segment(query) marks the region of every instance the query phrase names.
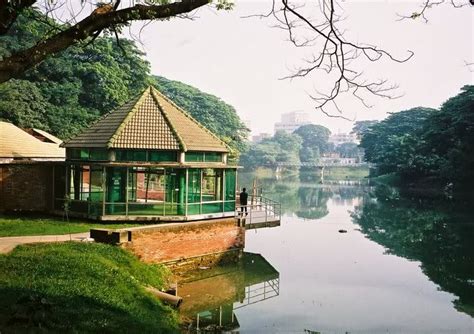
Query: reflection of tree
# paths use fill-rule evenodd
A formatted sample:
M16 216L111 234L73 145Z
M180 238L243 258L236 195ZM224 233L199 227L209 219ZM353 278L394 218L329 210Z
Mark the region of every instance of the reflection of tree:
M337 204L347 205L354 199L363 196L364 188L359 186L352 186L336 184L334 185L320 185L313 180L314 173L302 173L295 175L286 175L281 179L277 179L269 177L258 179L258 187L263 190L263 195L276 201L282 204L282 214L296 214L298 217L308 219L319 219L325 216L329 213L327 203L330 198ZM240 173L239 178L239 184L252 184L253 180L254 174L244 173Z
M309 219L319 219L325 216L329 213L327 206L327 201L333 195L329 188L325 189L324 188L304 187L300 187L298 190L298 195L300 206L296 213L298 217Z
M474 227L466 215L458 213L460 211L434 209L432 205L425 204L421 207L399 200L381 200L376 201L364 201L363 205L356 208L353 217L354 221L361 226L362 232L372 240L386 247L389 253L412 260L420 261L422 270L430 279L444 290L455 294L458 298L454 303L456 309L474 317L474 290L472 285L474 278L474 248L471 243L474 238Z

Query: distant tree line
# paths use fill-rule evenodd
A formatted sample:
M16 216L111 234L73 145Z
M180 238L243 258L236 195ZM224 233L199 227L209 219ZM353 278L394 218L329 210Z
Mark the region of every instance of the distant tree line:
M471 189L474 184L474 86L468 85L463 87L458 95L447 100L439 110L435 109L419 107L391 114L384 120L371 126L363 133L360 145L365 151L365 159L369 162L377 164L377 175L395 173L401 177L403 181L411 181L418 182L423 180L456 189L467 188Z
M62 139L67 139L78 133L101 116L119 106L146 88L150 84L154 85L227 143L236 153L244 149L248 130L238 116L234 108L216 97L184 84L151 75L150 65L133 41L109 37L99 37L91 44L78 44L55 56L50 57L18 78L0 84L0 119L7 121L24 128L33 127L48 131ZM35 10L26 10L16 21L7 34L0 37L0 58L4 58L16 51L35 44L39 36L43 36L54 27L61 28L59 24Z
M247 168L252 169L258 167L275 167L280 163L293 164L319 162L321 157L335 153L342 158L355 158L362 154L356 143L344 143L337 146L330 142L329 138L331 134L330 130L323 126L312 124L308 124L300 127L290 134L283 131L277 131L273 137L264 139L260 142L251 144L249 150L242 155L240 163ZM353 131L361 131L355 127Z

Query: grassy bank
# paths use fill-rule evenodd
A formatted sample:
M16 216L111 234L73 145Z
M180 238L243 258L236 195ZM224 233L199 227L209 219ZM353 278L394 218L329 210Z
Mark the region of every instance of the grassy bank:
M28 215L23 216L13 215L0 215L0 237L36 235L51 235L87 232L92 228L121 228L137 226L136 224L106 224L83 220L71 220L68 222L60 218L48 216Z
M158 288L162 286L167 271L161 267L140 262L136 257L120 248L107 245L69 242L57 244L38 244L18 247L8 255L0 255L0 326L2 333L35 332L53 332L168 333L177 331L178 322L176 314L144 290L143 286L150 285Z

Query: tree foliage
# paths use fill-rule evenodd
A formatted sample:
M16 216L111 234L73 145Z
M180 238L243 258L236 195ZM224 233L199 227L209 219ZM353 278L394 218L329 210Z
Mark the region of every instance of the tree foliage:
M446 183L452 183L459 187L467 187L472 185L474 181L474 149L472 143L474 143L474 86L464 86L460 94L446 101L439 110L424 108L416 108L392 114L385 120L372 126L362 137L361 147L365 149L365 157L367 161L377 164L379 173L383 174L392 172L396 172L407 178L418 179L425 177L432 177Z
M246 149L246 142L249 132L237 114L235 108L213 95L205 93L196 88L177 81L173 81L159 76L155 76L157 88L174 101L179 106L188 112L211 131L217 134L235 150L239 152Z
M359 140L360 140L363 134L368 131L370 127L378 123L378 121L374 120L364 120L360 121L357 121L355 122L353 127L351 133L355 134Z
M149 64L144 58L144 53L139 50L133 42L125 39L118 40L108 37L99 37L94 43L87 46L73 46L61 54L51 57L32 69L27 71L19 78L0 84L0 118L22 127L34 127L46 130L61 138L66 139L78 133L102 115L114 109L145 89L149 84L154 84L178 104L189 112L204 125L219 136L238 152L245 148L244 141L248 131L242 123L234 108L216 97L202 92L195 88L178 82L159 77L151 77ZM19 48L34 44L38 36L43 35L48 28L59 26L37 11L28 10L18 18L7 35L0 37L0 55L7 55ZM42 17L41 22L31 17Z
M300 158L302 162L315 162L319 160L321 154L328 152L332 147L328 142L330 134L331 134L330 130L325 127L320 125L308 124L309 125L304 125L295 130L294 133L295 134L302 138L302 148L300 152Z
M279 163L288 164L297 164L300 162L299 153L302 147L302 141L299 136L292 134L288 134L283 131L277 131L273 137L264 139L259 143L250 146L249 150L241 156L240 163L246 167L251 169L263 166L270 167L276 167Z
M388 118L381 122L372 126L363 136L360 145L365 151L365 159L370 162L376 163L381 173L387 173L400 171L403 168L412 166L415 160L417 139L424 127L425 121L430 114L436 111L433 109L419 107L395 113L392 113Z

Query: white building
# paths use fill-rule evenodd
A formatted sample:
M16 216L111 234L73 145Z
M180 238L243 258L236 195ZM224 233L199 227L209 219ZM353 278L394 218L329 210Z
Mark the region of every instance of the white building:
M344 143L354 143L358 144L358 142L357 138L355 134L347 133L339 133L335 134L331 134L328 141L336 146L337 146Z
M282 130L288 133L292 133L301 126L311 124L310 117L308 113L300 111L296 111L288 113L282 114L281 118L281 122L275 123L275 132Z

